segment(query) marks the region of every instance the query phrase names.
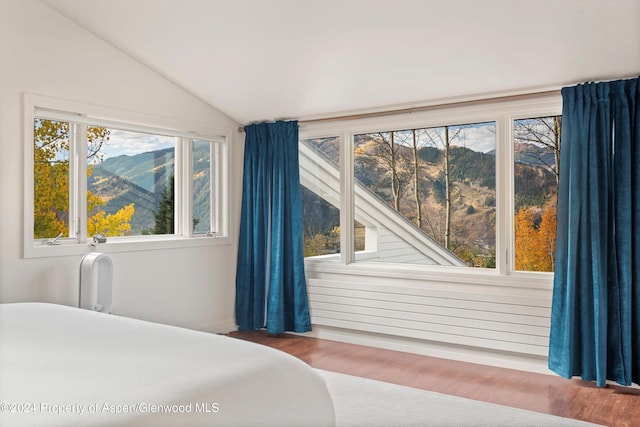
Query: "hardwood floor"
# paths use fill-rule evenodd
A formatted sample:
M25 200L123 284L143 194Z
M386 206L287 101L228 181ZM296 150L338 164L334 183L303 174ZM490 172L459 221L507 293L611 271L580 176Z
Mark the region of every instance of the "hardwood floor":
M434 358L412 354L288 334L278 337L269 336L263 331L248 332L231 332L229 336L262 344L281 350L299 358L315 368L379 380L447 394L581 420L612 427L640 427L640 390L614 386L599 388L591 383L575 380L569 380L554 376Z

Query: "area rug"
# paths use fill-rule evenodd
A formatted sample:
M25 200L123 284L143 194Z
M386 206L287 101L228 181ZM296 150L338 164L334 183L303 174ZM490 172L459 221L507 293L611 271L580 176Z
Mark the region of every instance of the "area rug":
M318 369L318 371L325 379L333 399L336 412L336 427L364 426L371 427L419 426L452 427L474 426L480 427L585 427L598 425L590 423L544 414L427 391Z

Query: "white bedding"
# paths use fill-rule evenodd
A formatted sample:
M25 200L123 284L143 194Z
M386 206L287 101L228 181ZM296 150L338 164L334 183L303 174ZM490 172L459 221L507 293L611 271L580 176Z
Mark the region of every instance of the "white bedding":
M214 426L326 426L335 424L333 404L323 378L302 361L287 354L267 347L227 337L58 305L38 303L0 304L0 426Z

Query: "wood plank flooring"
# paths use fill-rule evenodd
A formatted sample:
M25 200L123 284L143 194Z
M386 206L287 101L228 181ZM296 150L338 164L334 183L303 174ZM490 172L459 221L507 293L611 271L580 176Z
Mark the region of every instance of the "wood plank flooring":
M263 331L231 332L229 336L262 344L281 350L299 358L315 368L379 380L452 395L591 422L612 427L640 427L640 390L614 386L599 388L591 383L575 380L569 380L553 376L434 358L418 355L289 334L278 337L269 336Z

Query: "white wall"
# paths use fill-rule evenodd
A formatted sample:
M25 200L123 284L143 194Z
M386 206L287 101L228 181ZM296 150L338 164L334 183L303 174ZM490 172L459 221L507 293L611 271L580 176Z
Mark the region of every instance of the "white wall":
M238 124L159 75L79 27L37 0L0 0L0 188L0 302L41 301L77 306L80 256L28 259L22 258L23 216L31 214L23 210L23 146L22 97L25 92L198 123L233 130L230 195L232 204L231 230L235 238L237 225L233 212L239 212L241 187L242 137L236 131ZM111 254L114 265L114 312L133 317L198 329L223 331L233 327L235 285L236 241L232 245Z

